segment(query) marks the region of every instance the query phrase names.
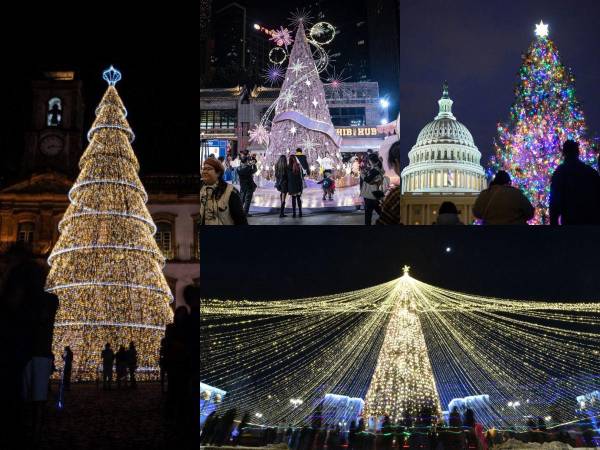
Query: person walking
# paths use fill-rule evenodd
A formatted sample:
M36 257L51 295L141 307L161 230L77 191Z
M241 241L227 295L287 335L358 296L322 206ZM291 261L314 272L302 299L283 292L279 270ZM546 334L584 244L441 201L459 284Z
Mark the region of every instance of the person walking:
M286 217L284 213L285 211L285 207L288 190L288 186L287 169L288 168L287 159L285 155L281 155L278 160L275 167L275 188L279 191L280 195L280 213L279 217Z
M65 346L62 358L64 364L63 367L63 387L64 391L69 391L70 388L72 369L73 353L69 346Z
M579 143L568 139L563 145L564 162L558 166L552 176L550 194L550 225L600 225L600 174L590 166L579 160Z
M384 173L379 159L377 155L373 153L368 156L368 166L363 176L363 181L361 189L361 196L364 200L365 212L365 225L371 225L373 211L376 211L380 216L382 212L380 202L384 198L383 187L383 177Z
M296 155L290 155L288 162L287 170L288 192L292 199L293 217L296 218L296 206L298 206L298 216L302 218L302 203L303 181L303 177L302 173L303 169Z
M136 382L135 373L137 369L138 365L137 358L137 350L135 346L133 341L130 341L127 353L127 366L129 374L129 379L132 389L136 389Z
M128 356L124 346L121 345L115 356L116 365L117 387L119 390L123 382L126 388L127 385L127 362Z
M111 385L113 377L113 367L115 356L114 352L111 348L110 343L106 343L104 348L101 353L103 370L103 390L111 390Z
M534 208L522 192L517 188L511 186L511 179L507 172L500 170L490 184L489 188L482 191L477 198L473 207L473 212L476 218L481 219L485 225L526 225L528 221L534 217Z
M241 157L240 165L237 170L239 178L240 184L241 199L243 207L243 211L246 217L249 217L249 211L253 195L257 187L256 183L254 181L254 175L257 171L257 160L246 154Z
M222 164L215 158L208 158L204 161L201 175L200 204L200 225L247 225L247 220L242 207L242 202L238 193L232 184L227 183L223 178L224 168Z

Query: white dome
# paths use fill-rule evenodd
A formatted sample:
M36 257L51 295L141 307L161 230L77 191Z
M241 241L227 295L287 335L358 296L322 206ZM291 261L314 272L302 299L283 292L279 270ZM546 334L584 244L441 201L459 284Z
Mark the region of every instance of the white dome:
M445 118L441 118L428 123L419 134L415 146L416 147L432 144L436 144L440 143L447 144L457 144L475 147L472 135L464 125L455 119Z
M480 164L481 154L475 145L472 135L466 127L456 119L452 112L453 101L449 98L447 83L444 83L442 98L438 102L440 111L433 121L427 124L419 134L416 143L409 153L409 164L402 172L402 192L471 193L477 193L486 187L485 171Z

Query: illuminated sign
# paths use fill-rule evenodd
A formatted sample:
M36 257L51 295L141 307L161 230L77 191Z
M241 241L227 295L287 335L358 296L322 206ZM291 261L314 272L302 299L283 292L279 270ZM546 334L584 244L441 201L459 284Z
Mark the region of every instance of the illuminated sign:
M340 127L336 128L336 132L339 136L346 137L385 137L384 134L378 132L376 127Z

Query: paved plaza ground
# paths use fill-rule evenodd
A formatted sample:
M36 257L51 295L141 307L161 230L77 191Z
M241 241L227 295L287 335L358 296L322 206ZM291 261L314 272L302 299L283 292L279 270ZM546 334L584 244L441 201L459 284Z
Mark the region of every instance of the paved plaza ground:
M280 218L278 213L256 213L249 217L248 221L250 225L364 225L364 210L356 211L329 212L312 212L304 213L302 218L297 217L293 218L291 213L285 213L289 217ZM375 212L371 223L375 224L378 216Z
M47 404L46 419L41 446L42 449L150 449L167 448L167 442L172 442L172 428L169 428L165 419L165 409L166 395L160 393L160 384L139 382L136 390L129 389L105 391L93 384L73 384L70 391L65 393L65 406L61 411L56 408L57 384L52 385L52 394Z

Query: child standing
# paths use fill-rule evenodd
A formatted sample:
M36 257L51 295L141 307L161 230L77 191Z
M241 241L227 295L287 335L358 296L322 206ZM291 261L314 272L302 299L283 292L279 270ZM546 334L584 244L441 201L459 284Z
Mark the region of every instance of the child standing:
M317 183L322 184L323 194L323 201L325 201L327 196L331 202L335 189L335 182L331 176L332 174L332 170L324 170L323 175L323 179Z

